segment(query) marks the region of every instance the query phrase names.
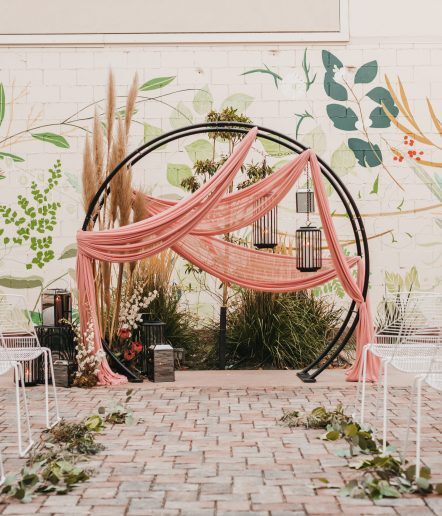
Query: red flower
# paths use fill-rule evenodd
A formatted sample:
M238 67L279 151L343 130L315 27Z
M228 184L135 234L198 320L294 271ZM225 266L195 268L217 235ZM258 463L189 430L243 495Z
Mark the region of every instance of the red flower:
M131 335L131 333L129 329L120 329L118 333L119 337L122 339L128 339Z
M124 358L126 361L130 361L134 359L135 358L135 354L134 352L130 350L126 350L124 353Z
M143 348L142 343L139 341L133 341L131 347L131 351L137 354L141 352Z

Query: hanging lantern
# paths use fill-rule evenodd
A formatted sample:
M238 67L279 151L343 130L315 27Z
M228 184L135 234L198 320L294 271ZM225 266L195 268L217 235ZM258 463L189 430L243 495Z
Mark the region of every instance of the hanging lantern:
M46 289L42 295L42 324L46 326L57 326L61 325L60 320L64 319L70 322L72 321L72 311L71 294L68 290L60 289Z
M278 230L277 226L278 218L278 208L276 206L259 219L254 222L252 227L253 243L254 247L258 249L274 249L277 245L277 234ZM263 199L259 199L256 201L255 208L257 211L262 207L265 202L265 196Z
M138 356L137 365L141 372L146 375L148 374L149 366L149 349L154 348L158 345L166 344L164 333L165 322L157 321L152 320L150 314L144 313L142 315L141 313L142 319L139 325L139 337L142 344L142 349Z
M306 188L302 189L298 189L296 193L296 209L297 213L311 213L315 211L314 193L313 190L310 186L309 167L307 163L306 170L307 180L306 184Z
M319 270L322 266L322 253L321 249L322 237L321 230L313 226L305 226L300 228L296 232L296 249L297 269L302 272L313 272Z

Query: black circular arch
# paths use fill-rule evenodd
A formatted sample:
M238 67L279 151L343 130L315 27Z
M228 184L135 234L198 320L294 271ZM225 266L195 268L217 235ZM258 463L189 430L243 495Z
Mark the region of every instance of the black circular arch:
M110 192L110 185L113 178L124 166L131 167L146 156L163 145L182 138L193 135L212 132L246 134L252 127L258 127L258 137L278 144L282 147L298 154L302 153L307 147L287 136L274 130L253 124L232 122L207 122L183 127L163 134L144 144L129 154L110 172L97 191L90 204L82 227L83 231L93 226L104 203L104 196ZM342 202L353 231L357 254L365 259L365 273L362 291L365 300L367 294L369 279L369 253L368 242L362 218L353 197L337 174L322 159L318 157L321 172L336 192ZM355 301L352 301L340 327L332 339L315 359L301 371L296 374L305 382L315 382L318 375L330 365L345 347L356 328L359 316Z

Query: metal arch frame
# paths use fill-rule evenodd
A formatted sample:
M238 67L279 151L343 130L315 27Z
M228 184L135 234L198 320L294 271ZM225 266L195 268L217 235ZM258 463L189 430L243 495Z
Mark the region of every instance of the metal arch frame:
M151 152L166 144L184 137L210 132L225 132L244 134L254 127L258 128L258 136L278 144L285 148L298 154L302 153L307 147L287 136L274 130L248 123L226 122L208 122L187 126L165 133L144 144L128 155L113 169L100 186L90 204L82 228L83 232L87 230L89 226L93 227L98 216L97 207L99 212L103 206L105 193L110 193L110 183L114 176L125 166L131 167ZM321 172L330 183L342 202L352 227L358 256L364 257L365 263L365 273L362 291L363 297L367 297L370 270L368 241L363 221L357 206L349 191L336 173L318 156ZM300 379L307 383L315 382L317 376L331 364L345 347L356 328L359 316L355 301L352 300L347 313L339 329L333 338L319 355L313 361L297 374Z

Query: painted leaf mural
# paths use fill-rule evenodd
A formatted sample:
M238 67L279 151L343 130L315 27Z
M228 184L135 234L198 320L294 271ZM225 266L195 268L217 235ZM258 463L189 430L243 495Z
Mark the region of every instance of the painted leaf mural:
M348 93L345 87L335 80L335 73L343 68L343 63L338 58L328 51L324 50L322 52L322 59L326 72L324 76L324 89L327 95L334 100L343 101L348 100Z
M353 152L359 164L363 167L368 167L373 168L379 166L382 162L382 153L380 148L377 144L372 144L366 141L359 138L350 138L348 141L348 146Z
M371 61L361 66L357 71L355 75L354 82L355 84L362 83L368 83L372 82L375 78L377 74L378 70L378 65L377 61Z
M190 159L194 162L198 160L208 160L212 159L213 155L213 146L208 140L200 139L186 146L185 147L187 153Z
M213 103L213 98L211 94L207 85L205 87L197 91L194 96L193 103L193 107L196 113L203 115L207 113L212 109Z
M352 150L343 142L332 154L330 164L332 169L336 172L341 176L344 176L350 173L354 170L356 163L356 159L354 154Z
M379 107L374 108L371 112L369 117L371 121L371 128L386 128L391 125L391 121L382 108L382 104L384 104L391 114L395 117L400 113L390 93L386 88L380 87L375 87L365 95L378 104L379 104Z
M167 166L167 180L171 185L176 187L181 188L181 182L185 179L192 176L192 170L188 165L184 164L177 164L169 163Z
M5 92L4 87L2 83L0 83L0 125L2 124L5 114Z
M0 159L5 159L9 158L14 162L22 162L26 161L21 157L10 153L4 152L0 152Z
M160 77L154 78L146 82L140 87L140 91L149 91L159 89L164 87L171 83L176 77L177 76L170 76L166 77Z
M240 113L244 113L251 104L253 102L254 98L249 95L242 93L237 93L228 97L222 102L221 109L223 109L231 107L236 110Z
M12 289L25 289L42 288L44 283L43 277L39 276L17 277L9 275L4 276L0 276L0 286Z
M58 147L63 148L68 148L70 147L68 142L67 141L63 136L56 134L48 132L43 132L45 133L31 133L32 137L36 138L35 139L50 143Z
M180 101L175 108L170 116L169 120L170 124L173 129L178 129L187 125L192 124L193 120L193 115L191 111L184 103L185 102Z
M358 118L355 112L351 108L347 108L340 104L329 104L326 109L329 117L333 123L336 128L347 131L351 131L356 130L356 125Z

